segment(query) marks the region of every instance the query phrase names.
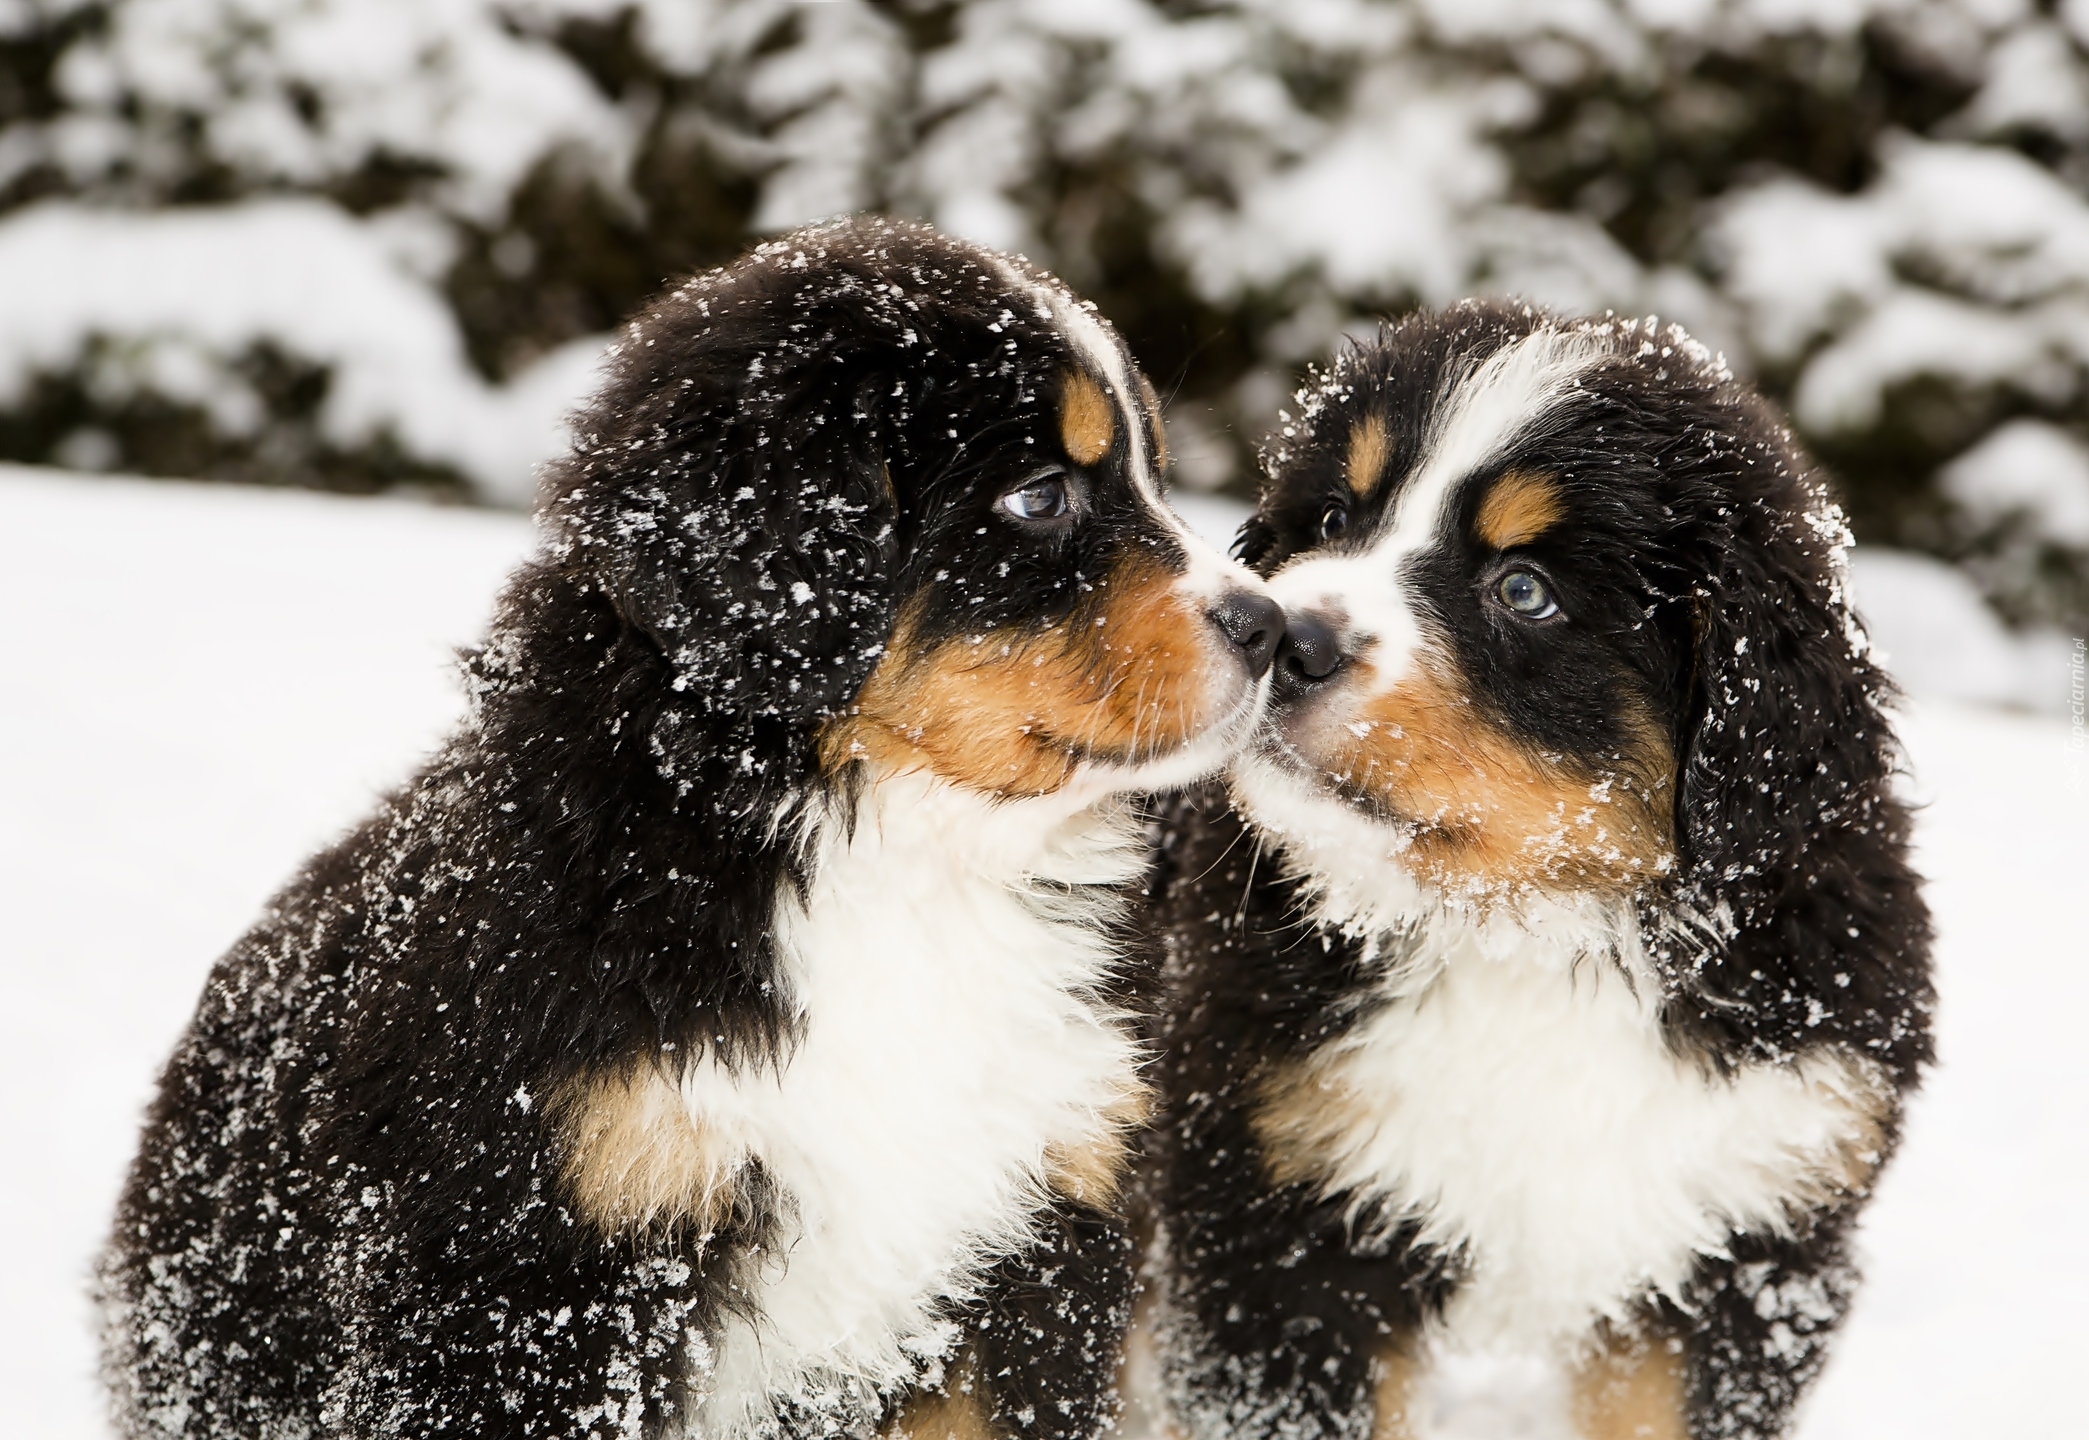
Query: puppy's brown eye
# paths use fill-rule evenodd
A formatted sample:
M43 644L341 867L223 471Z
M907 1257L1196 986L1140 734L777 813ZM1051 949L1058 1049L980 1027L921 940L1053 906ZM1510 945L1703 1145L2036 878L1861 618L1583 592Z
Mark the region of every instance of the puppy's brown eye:
M1330 504L1322 514L1319 524L1320 539L1330 539L1346 530L1349 518L1346 508L1339 504Z
M1514 613L1529 619L1545 619L1557 614L1559 609L1548 588L1538 577L1527 571L1515 570L1503 575L1497 586L1497 593L1503 604Z
M1024 521L1047 521L1062 518L1071 511L1071 498L1065 479L1055 475L1044 475L1032 479L1003 495L997 503L1001 510L1013 518Z

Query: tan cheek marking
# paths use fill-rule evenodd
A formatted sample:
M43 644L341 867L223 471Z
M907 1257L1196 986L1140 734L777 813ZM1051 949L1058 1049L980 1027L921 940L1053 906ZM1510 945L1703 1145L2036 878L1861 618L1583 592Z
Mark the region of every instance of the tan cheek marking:
M1649 718L1642 720L1633 739L1608 773L1592 775L1567 758L1538 755L1485 720L1443 659L1423 655L1414 673L1388 691L1369 695L1354 712L1325 727L1318 760L1331 779L1353 792L1371 795L1417 827L1408 860L1437 882L1474 881L1486 887L1557 886L1624 889L1664 869L1674 851L1670 805L1674 762L1665 738ZM1350 684L1369 687L1369 663L1363 661Z
M1504 550L1531 542L1564 519L1564 505L1552 477L1514 470L1500 477L1485 497L1475 520L1478 537L1493 549Z
M1359 499L1369 495L1377 483L1386 462L1389 448L1386 423L1382 416L1373 413L1355 424L1351 429L1346 471L1349 488Z
M1165 475L1169 467L1170 460L1160 402L1151 382L1143 372L1138 372L1138 380L1141 394L1146 407L1154 450L1154 472L1157 479Z
M1209 724L1207 692L1216 628L1178 594L1168 572L1143 560L1113 572L1069 620L1040 634L997 633L958 637L924 649L913 637L914 624L904 619L848 716L830 726L822 740L822 758L830 771L858 758L899 770L925 768L949 781L988 793L1015 796L1047 794L1063 786L1084 758L1131 762L1171 753Z
M915 1392L879 1430L880 1440L991 1440L995 1433L990 1417L991 1405L973 1357L969 1352L949 1368L950 1377L942 1390Z
M1062 384L1060 424L1062 442L1067 453L1076 463L1084 466L1093 465L1109 452L1115 437L1115 412L1099 384L1085 372L1072 370L1065 374Z
M690 1115L677 1086L654 1065L588 1074L564 1085L551 1101L566 1153L563 1178L568 1196L583 1219L609 1235L686 1222L708 1232L727 1216L735 1201L734 1181L744 1157L736 1149L700 1128Z
M1117 1203L1130 1162L1130 1133L1145 1126L1153 1109L1151 1094L1143 1085L1127 1091L1102 1115L1097 1129L1077 1143L1049 1146L1044 1157L1045 1182L1062 1197L1096 1210L1108 1210Z
M1606 1337L1602 1349L1582 1364L1573 1379L1572 1408L1577 1434L1585 1440L1689 1440L1686 1369L1681 1341L1671 1336L1656 1334Z

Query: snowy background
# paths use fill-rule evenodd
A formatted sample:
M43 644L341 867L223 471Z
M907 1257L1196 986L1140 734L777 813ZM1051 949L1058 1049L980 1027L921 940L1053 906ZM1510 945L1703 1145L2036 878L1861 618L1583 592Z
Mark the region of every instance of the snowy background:
M1941 938L1943 1059L1864 1233L1873 1281L1807 1422L1807 1440L2089 1435L2085 1395L2089 1098L2073 1031L2089 995L2085 783L2074 644L2089 616L2089 0L333 0L0 0L0 463L0 497L0 1017L0 1431L100 1440L82 1287L150 1084L211 963L294 867L405 774L459 709L449 653L476 636L500 579L530 542L522 510L615 321L672 274L731 257L753 236L851 207L910 213L1056 267L1118 322L1167 396L1182 507L1223 540L1250 485L1251 447L1314 360L1385 313L1482 292L1684 321L1785 405L1851 504L1860 606L1911 696L1904 720ZM1518 1421L1475 1402L1443 1418L1443 1436L1515 1435Z
M478 0L0 0L0 460L359 491L408 490L520 506L606 331L668 276L732 256L755 235L852 208L908 213L1053 266L1120 324L1165 395L1185 485L1246 493L1251 440L1273 421L1307 365L1384 313L1482 291L1680 319L1778 397L1843 485L1859 539L1941 557L2013 628L2048 640L2089 626L2089 0ZM2049 709L2051 686L2025 684L1993 693Z
M428 749L462 708L450 654L479 634L498 584L531 542L526 520L500 512L0 467L0 532L14 541L0 570L0 684L0 1123L0 1431L35 1440L104 1440L84 1288L153 1077L193 1005L207 968L304 857L355 820ZM2079 1017L2089 1011L2082 844L2089 817L2082 756L2061 720L1972 707L1941 693L1912 702L1902 723L1922 811L1918 850L1940 926L1942 1064L1915 1105L1903 1154L1887 1175L1862 1233L1871 1281L1806 1420L1803 1440L2077 1440L2089 1431L2089 1395L2078 1368L2089 1351L2089 1236L2079 1212L2089 1173L2089 1075L2080 1064ZM1540 1440L1480 1396L1446 1414L1434 1440ZM1887 597L1918 592L1891 555L1877 569L1859 547L1859 603L1885 614ZM1207 532L1229 536L1239 510L1192 496L1183 508ZM1986 617L1970 596L1964 624Z

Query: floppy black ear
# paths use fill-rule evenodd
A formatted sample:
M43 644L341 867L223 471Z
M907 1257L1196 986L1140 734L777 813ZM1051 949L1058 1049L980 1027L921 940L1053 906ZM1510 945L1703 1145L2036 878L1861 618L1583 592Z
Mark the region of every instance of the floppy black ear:
M1702 538L1674 598L1690 636L1686 702L1677 717L1679 897L1701 923L1693 937L1671 934L1668 955L1688 1021L1730 1058L1787 1056L1811 1041L1839 1038L1903 1075L1927 1055L1915 1012L1927 1006L1927 913L1906 857L1909 816L1892 788L1898 752L1884 706L1892 695L1850 610L1841 551L1847 537L1840 513L1805 475L1804 460L1781 443L1727 453L1735 471L1703 492L1690 530Z
M664 657L671 696L658 710L652 740L662 771L718 814L743 816L773 811L779 789L810 777L819 723L846 707L876 664L893 623L896 512L887 459L894 416L909 400L900 373L901 330L880 299L834 275L794 279L756 273L735 286L677 292L633 324L614 359L611 379L578 427L581 441L547 502L547 516L569 563L601 587L621 620Z

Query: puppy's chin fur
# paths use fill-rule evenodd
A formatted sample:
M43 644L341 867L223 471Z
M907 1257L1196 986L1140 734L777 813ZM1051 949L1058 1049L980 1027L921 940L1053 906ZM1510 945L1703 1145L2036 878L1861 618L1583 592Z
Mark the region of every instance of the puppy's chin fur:
M1266 676L1237 686L1232 705L1194 738L1170 752L1131 765L1091 760L1081 764L1068 788L1079 803L1088 804L1108 795L1164 792L1184 788L1215 775L1238 758L1263 725L1270 692L1270 679Z
M1442 872L1415 862L1419 823L1381 816L1330 790L1265 728L1262 742L1237 755L1227 770L1227 785L1235 803L1312 898L1312 922L1358 938L1412 928L1419 918L1438 915L1484 929L1498 920L1512 930L1571 923L1598 949L1633 910L1630 897Z
M1315 918L1347 933L1360 935L1393 929L1410 916L1438 908L1444 897L1400 861L1413 848L1413 828L1368 815L1315 782L1282 747L1281 739L1269 735L1261 747L1236 756L1227 773L1228 786L1235 803L1261 834L1273 840L1313 893Z

